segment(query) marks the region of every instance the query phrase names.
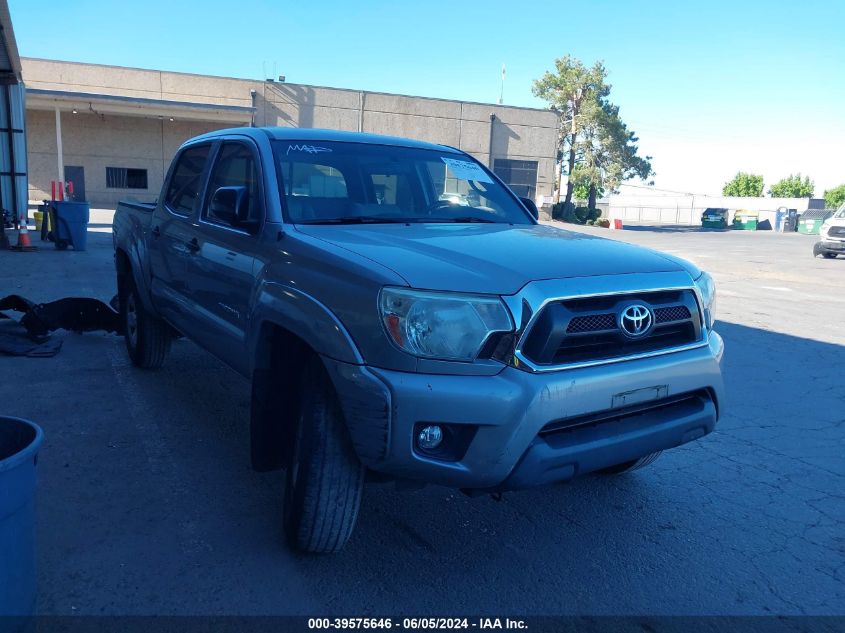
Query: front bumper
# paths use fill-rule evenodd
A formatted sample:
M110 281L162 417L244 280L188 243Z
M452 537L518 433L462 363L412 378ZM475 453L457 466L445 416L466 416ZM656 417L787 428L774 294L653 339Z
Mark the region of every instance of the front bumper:
M814 245L814 253L818 254L822 252L830 252L834 253L845 254L845 240L838 240L827 238L823 238Z
M496 376L472 376L416 374L346 364L324 359L337 389L353 443L361 461L371 469L395 476L455 487L475 489L510 489L560 481L685 443L712 431L718 418L723 391L720 363L723 351L722 338L713 333L704 347L665 355L605 365L545 373L530 373L507 366ZM682 394L706 394L697 407L656 409L636 416L610 420L557 433L540 433L548 424L624 407L650 393L669 399ZM414 446L415 426L421 423L438 423L474 429L464 454L455 462L423 455Z

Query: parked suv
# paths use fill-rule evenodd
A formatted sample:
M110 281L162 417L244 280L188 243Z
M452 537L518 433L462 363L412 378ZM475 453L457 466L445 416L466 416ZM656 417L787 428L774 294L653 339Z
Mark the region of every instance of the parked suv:
M816 256L821 255L826 258L835 258L841 254L845 254L845 204L843 204L832 217L824 221L819 231L820 239L814 246L813 254Z
M160 368L177 333L195 341L252 382L251 430L252 464L257 470L287 468L283 526L293 546L312 552L338 551L350 536L358 514L365 476L439 484L477 495L564 481L591 471L618 473L651 463L660 451L703 437L714 428L722 406L722 339L713 330L714 285L711 277L688 262L644 248L539 224L533 201L520 199L483 164L455 148L405 139L319 130L242 128L214 132L187 141L176 154L156 204L120 203L113 223L117 282L129 356L139 368Z

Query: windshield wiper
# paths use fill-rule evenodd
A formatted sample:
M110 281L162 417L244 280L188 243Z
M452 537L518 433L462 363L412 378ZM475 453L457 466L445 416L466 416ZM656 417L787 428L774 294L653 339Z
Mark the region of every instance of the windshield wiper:
M414 220L408 218L367 216L345 216L347 217L329 218L318 220L299 221L298 224L314 225L329 224L370 224L407 223Z

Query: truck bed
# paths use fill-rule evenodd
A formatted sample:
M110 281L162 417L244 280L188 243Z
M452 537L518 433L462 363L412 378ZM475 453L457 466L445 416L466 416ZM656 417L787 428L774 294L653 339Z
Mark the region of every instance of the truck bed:
M152 202L126 201L118 201L118 208L122 207L146 212L153 212L156 206L156 202Z

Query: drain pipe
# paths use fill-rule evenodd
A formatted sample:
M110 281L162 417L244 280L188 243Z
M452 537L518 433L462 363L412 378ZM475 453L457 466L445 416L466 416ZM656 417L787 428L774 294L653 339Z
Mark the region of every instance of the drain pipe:
M491 112L489 116L490 120L489 138L488 149L488 168L493 169L493 144L494 126L496 118L496 114Z

